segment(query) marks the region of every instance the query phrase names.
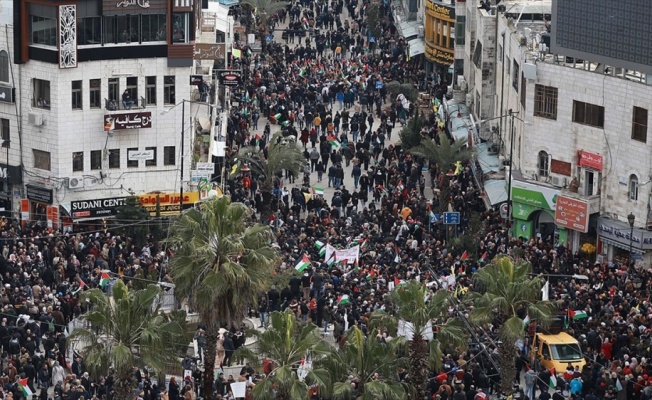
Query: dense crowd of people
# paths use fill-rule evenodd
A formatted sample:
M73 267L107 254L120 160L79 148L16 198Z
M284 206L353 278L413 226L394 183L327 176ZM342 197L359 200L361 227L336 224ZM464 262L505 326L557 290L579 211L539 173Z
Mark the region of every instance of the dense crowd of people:
M418 105L388 96L387 82L408 82L440 99L445 91L436 76L426 76L419 63L406 57L406 45L389 17L390 3L379 4L378 37L369 35L368 4L353 1L295 2L269 19L273 26L284 23L283 43L272 42L258 55L245 46L237 62L247 71L245 83L232 94L242 102L231 110L228 122L229 155L246 145L258 145L264 152L274 130L280 129L303 149L307 165L302 182L290 174L277 176L274 192L276 206L272 216L258 215L261 222L272 225L283 260L280 270L292 270L305 253L313 265L262 296L256 311L262 326L266 325L269 312L291 308L301 321L310 321L343 346L347 328L356 325L369 335L369 314L384 307L387 294L401 281L419 279L432 289L445 288L460 300L472 282L473 274L496 255L506 254L532 262L534 272L549 275L551 300L556 302L563 320L571 310L584 310L589 318L570 321L567 331L579 340L588 365L582 370L555 371L557 385L549 392L550 371L530 363L528 338L521 346L519 389L511 398L548 399L652 399L651 302L652 273L613 262L591 264L585 255L572 253L549 237L528 240L508 237L497 211L485 208L467 162L452 176L453 165L430 165L396 143L397 129L417 112ZM65 337L85 308L78 297L84 290L100 286L101 270L110 270L115 276L171 282L167 268L168 253L152 238L142 247L127 237L111 234L110 230L62 234L40 223L23 224L4 218L0 224L0 266L2 307L0 329L2 377L0 399L25 399L24 385L39 399L114 399L111 370L104 377L91 377L81 356L71 352ZM474 400L500 396L498 373L491 353L472 346L465 352L446 349L441 370L432 371L427 385L433 399ZM195 381L172 379L167 386L156 382L144 371L134 370L140 392L136 399L193 399L200 375L188 356L182 361L183 369L196 371ZM228 181L228 195L259 209L263 202L257 175L241 174ZM330 265L320 253L316 241L343 249L359 243L361 250L357 265ZM457 235L475 238L466 248L435 217L442 209L462 213ZM234 350L245 342L240 331L223 332L221 362L228 366ZM233 398L229 386L239 378L220 374L215 388L222 398ZM421 134L436 139L445 128L433 116ZM492 329L471 325L475 338L494 338ZM314 193L315 185L335 188L332 195L326 196ZM195 337L201 349L206 344L200 329ZM350 304L339 306L336 299L347 294ZM255 133L262 117L266 124L261 135ZM410 377L398 370L395 379L409 381ZM240 375L253 374L251 367L244 366Z

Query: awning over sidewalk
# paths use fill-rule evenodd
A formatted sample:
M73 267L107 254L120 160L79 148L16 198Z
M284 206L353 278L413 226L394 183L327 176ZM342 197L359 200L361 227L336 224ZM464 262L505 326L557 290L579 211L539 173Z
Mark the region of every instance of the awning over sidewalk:
M417 38L418 34L417 28L420 24L419 21L401 21L398 25L399 31L404 38L409 41L413 39Z
M508 200L507 191L505 186L507 181L504 179L497 179L495 180L486 180L484 183L484 189L487 196L488 202L492 207L496 205L504 202Z
M500 170L500 161L497 154L489 151L493 144L486 142L484 143L478 143L476 146L476 156L481 169L483 174L494 173L498 173Z
M419 38L411 40L408 42L409 46L409 56L412 57L425 53L425 43L423 39Z

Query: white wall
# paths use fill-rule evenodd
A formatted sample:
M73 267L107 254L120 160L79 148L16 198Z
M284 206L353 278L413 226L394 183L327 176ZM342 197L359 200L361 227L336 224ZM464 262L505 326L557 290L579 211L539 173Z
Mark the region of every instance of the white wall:
M163 116L161 112L173 106L163 104L163 76L176 75L175 83L176 103L180 102L185 95L190 93L189 74L191 68L167 68L167 58L151 59L82 62L74 69L59 69L57 65L32 60L22 66L24 143L25 182L35 182L52 187L57 191L56 198L61 203L68 203L73 200L116 196L126 194L122 189L132 188L137 194L153 191L179 191L178 167L180 162L179 150L181 131L181 105ZM104 99L108 97L108 77L120 77L119 93L126 89L126 73L138 77L138 96L145 96L145 76L157 76L157 106L148 107L142 111L151 112L153 128L132 130L115 130L110 137L103 131L104 107ZM51 110L45 110L32 106L32 78L49 80L51 85ZM141 149L157 146L157 166L145 167L145 161L139 161L139 168L127 168L127 148ZM89 102L89 79L102 79L101 89L102 107L98 109L90 109ZM51 172L34 168L32 148L51 152L52 164ZM83 110L72 110L71 84L73 80L83 80ZM193 132L190 126L190 112L186 104L185 167L188 182L191 155L190 144ZM101 173L106 176L100 180L100 171L90 168L91 150L105 150ZM163 146L176 146L176 166L163 166ZM64 179L72 176L85 176L86 187L82 189L67 189ZM72 172L72 152L84 151L84 172ZM110 169L108 162L108 149L120 149L121 169ZM29 112L42 114L45 122L42 127L27 123ZM100 181L91 186L92 177Z

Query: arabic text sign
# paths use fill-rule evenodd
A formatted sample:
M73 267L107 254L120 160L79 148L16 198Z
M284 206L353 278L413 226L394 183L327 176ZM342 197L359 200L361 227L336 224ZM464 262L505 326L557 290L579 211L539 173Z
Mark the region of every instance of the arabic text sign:
M150 216L156 216L158 206L161 215L174 215L179 214L180 208L180 193L155 193L151 194L137 195L141 204L150 214ZM199 202L199 192L186 192L183 197L184 209L192 204Z
M151 117L151 112L140 112L136 113L117 113L108 115L104 115L104 126L110 125L112 130L138 129L143 128L152 128Z
M154 150L129 150L128 153L128 161L143 160L153 160L155 156L154 154Z
M558 196L557 200L557 204L555 212L555 223L559 226L581 232L588 232L589 214L589 204L587 202L572 198L563 196Z
M337 262L345 264L354 264L358 260L360 252L360 245L345 249L336 249L328 243L327 245L325 257L325 261L329 261L334 253L336 263Z
M165 13L167 2L163 0L103 0L103 10L104 14L111 13L115 14L118 13L141 14L158 13L160 12Z
M206 43L196 43L195 46L193 58L196 60L224 60L226 52L226 47L225 43L216 43L212 44Z
M582 167L587 167L599 171L603 171L603 159L602 155L585 151L581 149L578 153L578 164Z

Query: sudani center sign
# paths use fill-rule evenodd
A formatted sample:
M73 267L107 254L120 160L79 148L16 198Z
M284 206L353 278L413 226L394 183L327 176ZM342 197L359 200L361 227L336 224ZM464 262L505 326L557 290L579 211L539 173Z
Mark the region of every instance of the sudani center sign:
M71 202L70 214L73 219L90 218L110 218L116 216L120 207L125 205L127 197L112 198L85 200L75 201ZM136 195L141 205L149 212L150 216L157 216L157 211L163 216L178 215L180 210L180 193L152 193L150 194ZM184 209L200 201L198 192L184 193Z

